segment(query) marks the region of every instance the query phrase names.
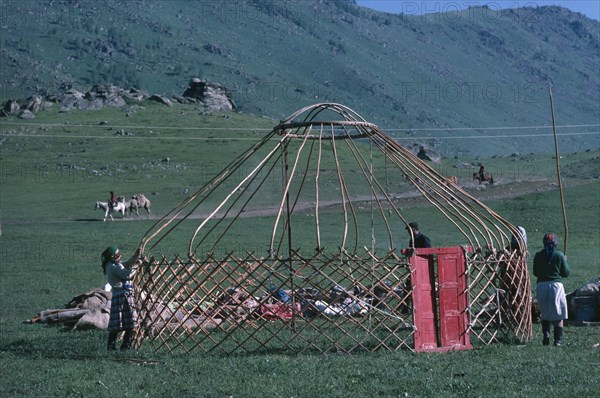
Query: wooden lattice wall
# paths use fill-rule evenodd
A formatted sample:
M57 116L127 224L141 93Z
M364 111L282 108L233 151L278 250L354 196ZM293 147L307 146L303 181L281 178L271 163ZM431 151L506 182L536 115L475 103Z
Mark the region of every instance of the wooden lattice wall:
M507 339L526 340L531 337L531 294L526 262L526 244L517 227L509 223L465 191L442 176L380 130L348 108L338 104L317 104L292 114L195 193L158 221L143 238L140 247L148 259L135 277L135 298L141 318L135 338L136 347L147 341L155 350L223 352L250 351L287 352L345 352L414 349L413 299L409 261L413 247L401 255L408 222L397 205L398 196L418 194L457 232L456 245L467 247L469 333L474 343L489 344ZM201 222L191 235L186 255L172 258L161 253L161 244L173 253L170 237L195 219ZM247 214L257 207L264 209L270 199L273 212L267 217L270 228L255 228ZM238 234L242 250L221 253L215 248L234 234ZM349 183L351 172L363 177L363 184ZM250 248L250 241L263 245L263 251ZM279 180L270 178L276 171L281 173ZM298 216L310 212L310 218ZM203 217L193 217L198 210Z

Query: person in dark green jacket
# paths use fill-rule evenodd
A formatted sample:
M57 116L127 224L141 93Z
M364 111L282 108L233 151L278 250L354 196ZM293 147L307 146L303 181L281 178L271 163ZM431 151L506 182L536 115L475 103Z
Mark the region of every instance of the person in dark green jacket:
M568 318L567 303L562 279L568 277L570 272L566 256L561 252L556 249L558 241L555 234L549 233L543 237L544 249L536 253L533 260L533 272L537 279L536 293L538 302L540 307L543 337L543 345L549 345L550 339L550 325L553 325L553 329L554 345L558 347L562 346L563 326L563 321Z

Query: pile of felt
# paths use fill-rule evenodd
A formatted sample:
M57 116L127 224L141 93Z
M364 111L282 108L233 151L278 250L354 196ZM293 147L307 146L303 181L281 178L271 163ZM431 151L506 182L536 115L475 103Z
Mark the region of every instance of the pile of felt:
M108 326L112 293L101 289L94 289L74 297L63 308L55 309L48 309L39 312L37 316L24 322L28 323L43 323L53 325L62 325L70 328L74 330L101 329L106 330Z

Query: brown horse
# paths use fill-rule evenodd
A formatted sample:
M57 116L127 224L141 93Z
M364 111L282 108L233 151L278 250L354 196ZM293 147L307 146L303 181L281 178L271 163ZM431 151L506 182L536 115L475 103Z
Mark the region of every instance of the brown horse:
M495 184L494 183L494 180L492 175L491 174L486 172L484 175L483 180L481 177L479 174L480 173L473 173L473 178L474 182L475 180L479 181L479 184L482 184L483 182L487 182L491 185Z

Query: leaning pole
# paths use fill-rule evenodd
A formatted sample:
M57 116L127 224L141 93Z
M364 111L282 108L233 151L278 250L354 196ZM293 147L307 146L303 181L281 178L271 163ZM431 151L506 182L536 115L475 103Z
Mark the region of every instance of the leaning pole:
M559 152L558 147L556 126L555 117L555 113L552 93L551 86L549 86L549 95L551 111L555 149L556 166L557 174L561 203L563 219L564 229L564 251L565 255L567 254L568 232L568 228L565 205L562 181L560 171Z

